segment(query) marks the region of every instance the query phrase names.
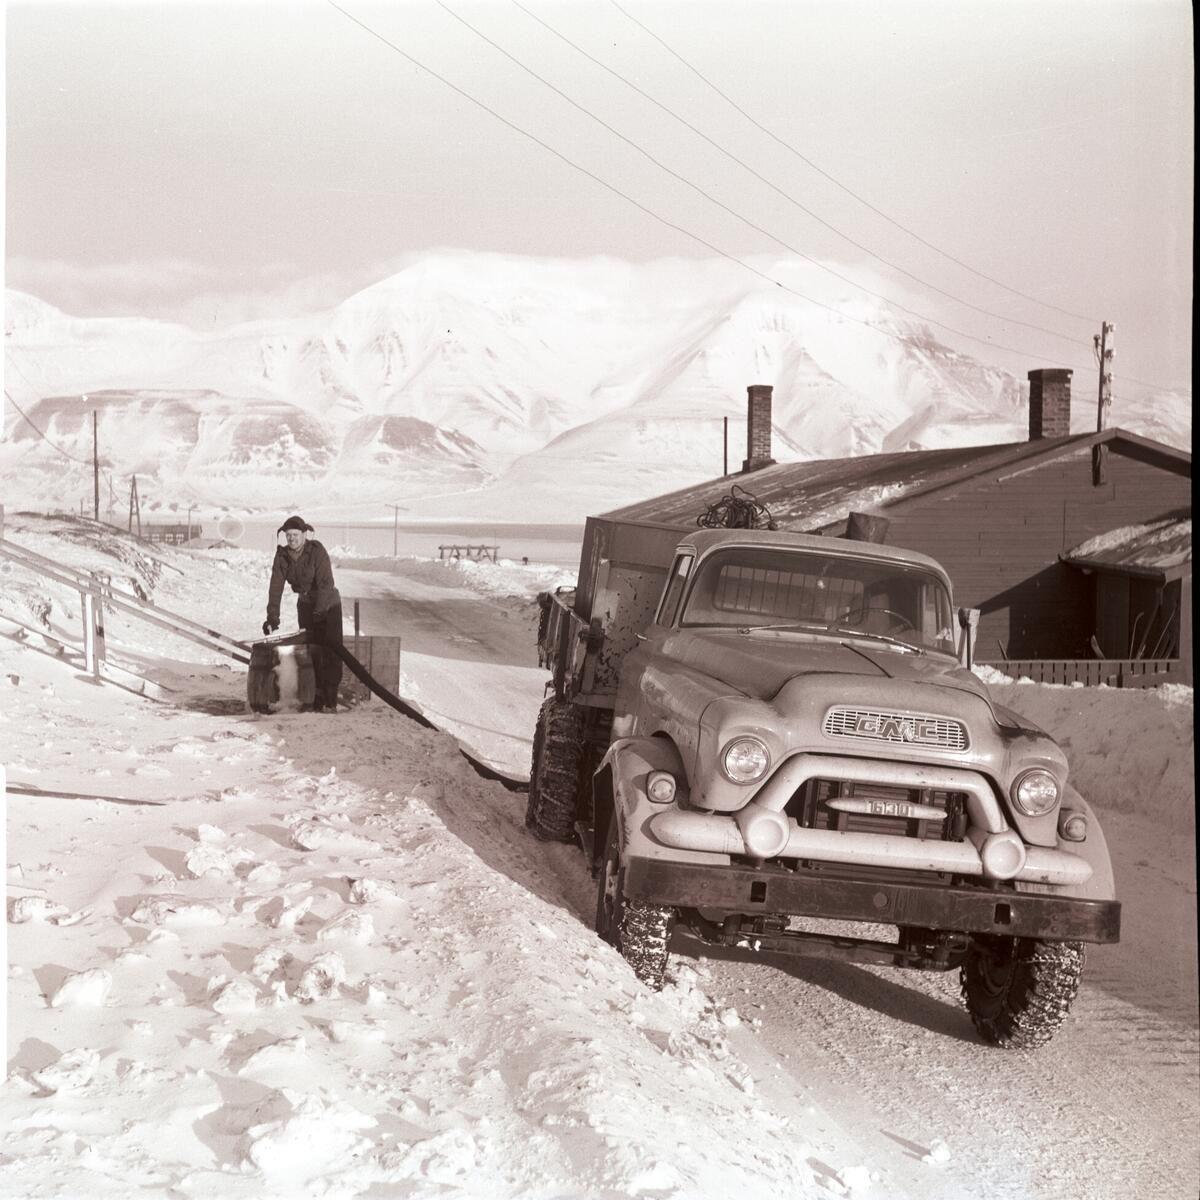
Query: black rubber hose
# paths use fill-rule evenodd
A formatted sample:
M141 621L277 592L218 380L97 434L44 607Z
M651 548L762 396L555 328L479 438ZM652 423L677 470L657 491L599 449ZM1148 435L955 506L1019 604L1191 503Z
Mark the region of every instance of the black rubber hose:
M425 728L436 729L437 727L421 713L375 680L363 666L344 645L325 646L325 648L335 651L353 674L379 698L401 713Z
M437 730L437 726L420 712L374 679L366 669L343 644L325 647L336 652L344 663L358 679L378 697L394 709L425 728ZM506 789L515 792L526 792L529 784L504 775L469 753L459 745L459 751L480 777L501 783Z

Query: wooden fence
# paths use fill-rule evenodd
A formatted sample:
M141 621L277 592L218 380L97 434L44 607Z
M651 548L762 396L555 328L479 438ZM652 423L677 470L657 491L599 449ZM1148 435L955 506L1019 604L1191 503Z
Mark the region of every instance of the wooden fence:
M1191 663L1177 659L1143 659L1033 660L1013 659L983 662L977 660L976 665L991 667L1014 678L1028 677L1036 682L1069 685L1077 682L1088 686L1153 687L1169 682L1192 684Z
M480 544L443 544L438 546L439 552L439 561L458 561L464 559L474 561L498 561L498 545Z

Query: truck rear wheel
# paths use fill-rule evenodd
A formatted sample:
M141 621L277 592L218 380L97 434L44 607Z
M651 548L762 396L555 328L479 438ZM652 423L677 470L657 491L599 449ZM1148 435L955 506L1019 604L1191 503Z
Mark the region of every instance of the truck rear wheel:
M991 936L973 938L961 971L962 995L977 1031L987 1042L1010 1049L1034 1049L1048 1042L1064 1020L1077 993L1084 964L1084 951L1082 943L1053 943L1032 939Z
M617 949L630 965L639 979L652 990L658 991L663 987L668 957L668 946L675 919L673 908L627 900L624 890L624 870L620 863L619 842L616 817L610 819L604 858L599 872L595 929L602 939Z
M582 714L578 706L551 696L541 705L535 730L526 816L526 824L540 840L567 842L575 840L575 825L580 776L584 752Z

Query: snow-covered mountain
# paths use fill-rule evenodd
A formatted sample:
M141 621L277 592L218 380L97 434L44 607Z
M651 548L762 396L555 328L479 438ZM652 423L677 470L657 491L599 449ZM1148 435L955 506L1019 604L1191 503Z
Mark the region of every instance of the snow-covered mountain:
M859 300L835 313L795 294L822 292L815 266L777 263L797 290L763 286L728 263L535 260L488 254L444 253L430 256L321 314L247 323L209 334L146 318L92 319L68 316L32 296L6 292L5 329L8 391L52 442L80 461L71 464L8 405L0 459L9 503L72 505L90 490L91 412L98 411L101 452L109 474L120 482L137 472L140 490L156 503L243 509L376 512L383 502L401 501L412 515L566 520L718 475L723 464L723 418L729 417L729 464L735 471L744 457L746 385L774 384L775 457L781 460L1021 439L1026 433L1021 381L939 343L929 329ZM1190 436L1190 401L1169 395L1139 406L1114 406L1113 422L1165 441L1186 444ZM1079 429L1090 425L1090 406L1080 404Z

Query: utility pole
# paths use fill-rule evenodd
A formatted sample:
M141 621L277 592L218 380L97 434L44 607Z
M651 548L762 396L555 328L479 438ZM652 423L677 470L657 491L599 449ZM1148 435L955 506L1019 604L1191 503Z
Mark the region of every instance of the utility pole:
M99 523L99 496L100 498L98 455L98 412L94 407L93 412L93 471L94 493L94 520ZM84 401L88 399L85 394Z
M1102 332L1094 337L1099 370L1097 420L1097 432L1103 432L1108 425L1111 410L1114 348L1114 324L1106 321L1102 323ZM1107 444L1098 444L1093 449L1093 485L1098 486L1106 482L1106 472L1108 449Z
M398 557L398 514L402 506L395 504L390 504L394 511L393 544L393 557Z
M728 416L723 417L723 476L728 476Z
M185 540L190 541L192 537L192 530L191 517L194 507L193 505L189 505L187 512L187 531Z
M142 533L140 513L140 505L137 486L136 475L133 475L131 482L129 520L128 528L132 533L135 516L137 523L137 533L140 538Z

